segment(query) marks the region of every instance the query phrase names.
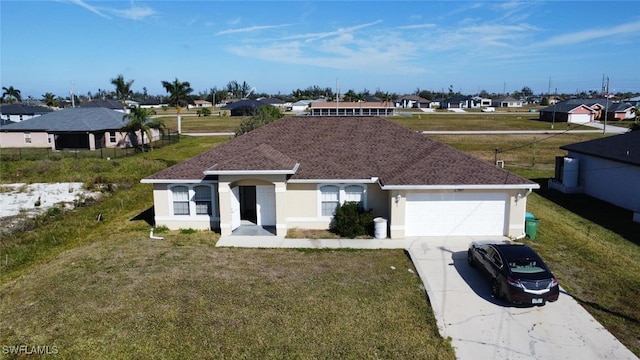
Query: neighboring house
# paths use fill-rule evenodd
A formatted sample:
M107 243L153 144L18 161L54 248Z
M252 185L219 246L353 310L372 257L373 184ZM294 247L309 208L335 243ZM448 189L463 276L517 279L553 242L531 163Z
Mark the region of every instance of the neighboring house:
M309 111L309 115L314 116L390 116L394 114L394 104L390 102L338 102L316 102L310 104Z
M77 107L82 108L104 108L118 111L122 113L128 112L127 111L122 102L118 101L110 100L95 99L85 103L83 103Z
M18 103L14 103L0 106L0 119L3 123L12 122L19 122L30 119L39 116L55 111L45 107L27 105Z
M194 100L194 104L193 105L191 104L188 105L188 109L195 108L211 107L213 106L212 102L210 102L206 100Z
M440 108L447 109L459 109L468 108L472 107L472 97L467 96L458 95L460 96L454 96L450 98L446 99L441 103Z
M446 100L443 98L432 99L429 105L429 108L436 109L441 108L442 103Z
M264 106L271 106L257 100L249 99L244 99L226 105L221 109L230 111L230 116L251 116L255 115L258 109Z
M244 221L274 229L278 236L284 236L289 229L329 229L336 206L347 201L359 202L363 208L372 210L374 216L386 218L391 239L418 236L509 236L515 238L524 236L525 214L528 194L540 185L380 117L308 117L292 116L277 120L141 180L144 184L153 184L155 225L173 229L186 228L219 230L223 236L231 235Z
M555 177L549 180L549 188L555 189L565 193L582 193L632 211L634 222L640 222L640 131L631 131L623 134L605 137L578 143L567 145L560 147L568 152L567 156L557 158L556 165Z
M122 112L104 108L99 107L95 108L76 108L60 110L17 123L0 127L0 147L23 148L29 147L38 148L50 148L55 150L72 149L82 149L93 150L105 147L128 147L140 144L139 134L129 134L123 133L119 130L127 123ZM145 138L145 143L159 139L160 133L156 130L152 130L152 139Z
M155 99L148 99L139 102L139 107L144 108L151 109L162 108L163 106L167 106L169 105L165 103L161 103L159 100Z
M507 108L516 107L522 107L523 105L523 101L521 100L516 99L510 96L508 96L503 98L492 100L491 106L494 107L509 107Z
M632 104L626 103L616 103L611 104L606 108L607 114L607 120L620 120L633 119L635 116L634 110L633 112L634 107Z
M492 103L492 99L488 98L484 98L479 96L475 96L471 98L472 102L471 108L475 108L486 107L490 107Z
M406 95L398 98L394 101L395 107L404 108L429 108L430 101L421 97L414 95Z
M309 109L311 103L327 103L326 99L317 99L313 100L300 100L291 104L291 108L287 110L294 112L297 115L301 115L307 112ZM335 102L328 102L329 103L335 104Z
M551 122L564 122L578 124L582 124L592 122L595 120L596 111L590 107L586 105L569 101L564 101L541 109L539 113L539 120Z
M279 109L286 109L287 105L287 103L282 100L277 98L273 98L269 97L270 98L258 98L257 100L265 104L273 106Z

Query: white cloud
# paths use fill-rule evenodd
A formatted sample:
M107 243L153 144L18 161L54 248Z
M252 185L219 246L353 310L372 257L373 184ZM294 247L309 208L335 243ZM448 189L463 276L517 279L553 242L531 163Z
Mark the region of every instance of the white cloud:
M437 26L434 24L413 24L415 25L412 25L400 26L395 29L405 30L418 29L430 28L434 28Z
M635 37L640 31L640 21L638 21L607 28L598 28L560 35L549 39L538 44L538 46L563 46L589 42L598 39L615 37L628 35Z
M88 4L82 0L69 0L70 3L74 4L86 9L93 13L105 18L110 19L111 19L109 16L103 13L95 7Z
M279 25L274 25L256 26L234 29L230 29L219 31L214 35L225 35L239 33L256 32L254 31L266 30L284 27L292 25L290 24L283 24Z
M140 20L156 14L156 13L152 8L144 6L143 7L137 6L132 6L127 9L110 9L109 11L119 17L132 20Z

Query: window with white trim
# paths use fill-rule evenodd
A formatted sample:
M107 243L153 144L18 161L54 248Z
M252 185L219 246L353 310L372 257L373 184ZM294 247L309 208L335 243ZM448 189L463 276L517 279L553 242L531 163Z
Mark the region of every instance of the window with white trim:
M355 202L359 204L359 206L364 208L364 187L359 185L349 185L345 187L345 195L344 202Z
M110 131L109 134L109 142L112 143L116 143L116 132L114 131Z
M189 208L189 188L186 186L176 186L171 188L172 195L173 201L173 215L190 215Z
M196 209L195 211L196 215L212 215L212 198L211 194L212 192L211 187L202 185L193 187L195 193L194 200Z
M29 143L28 144L32 143L31 133L29 132L24 132L24 139L25 143Z
M339 196L340 190L338 186L330 185L320 186L321 210L321 216L333 216L337 207L340 204L340 200Z

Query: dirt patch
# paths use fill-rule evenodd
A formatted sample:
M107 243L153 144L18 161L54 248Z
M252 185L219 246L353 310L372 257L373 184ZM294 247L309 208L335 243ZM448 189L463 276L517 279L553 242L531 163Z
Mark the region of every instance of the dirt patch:
M0 185L0 227L4 231L8 231L22 220L33 217L46 212L53 207L62 207L66 209L70 209L90 198L96 199L103 194L97 191L89 191L83 188L83 183L77 182L71 182L69 183L37 183L27 184L23 183L3 184Z

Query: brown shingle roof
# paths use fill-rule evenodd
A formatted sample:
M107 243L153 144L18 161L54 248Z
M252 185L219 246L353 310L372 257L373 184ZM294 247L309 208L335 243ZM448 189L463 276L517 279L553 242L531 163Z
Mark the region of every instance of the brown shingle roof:
M442 143L426 137L380 117L286 117L252 131L199 155L150 176L146 180L198 180L204 178L203 171L266 170L292 170L297 162L300 166L290 179L369 179L377 176L384 185L414 186L425 185L521 185L534 183L471 156Z

